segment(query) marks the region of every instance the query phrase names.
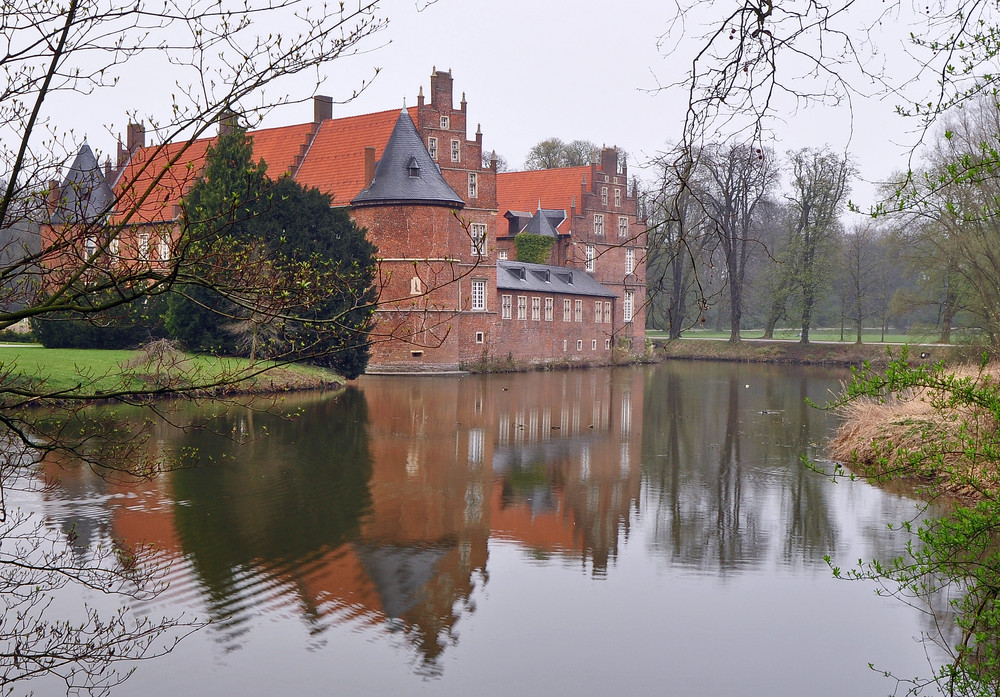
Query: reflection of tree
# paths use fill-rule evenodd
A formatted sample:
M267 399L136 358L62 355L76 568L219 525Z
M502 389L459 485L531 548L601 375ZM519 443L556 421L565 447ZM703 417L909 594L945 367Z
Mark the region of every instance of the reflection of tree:
M368 484L371 473L365 400L357 391L347 390L337 399L318 403L291 421L276 415L232 409L209 424L216 430L238 434L250 431L267 431L268 437L244 442L210 435L206 430L193 431L183 436L184 447L196 448L202 458L213 464L174 473L172 481L176 505L175 518L177 531L194 570L205 585L218 617L233 615L231 630L247 619L239 614L248 593L265 591L269 581L255 583L256 588L247 588L245 574L255 568L271 579L285 576L297 565L354 538L370 503Z
M810 378L799 369L754 366L751 372L739 365L685 363L677 365L665 364L652 374L646 389L646 424L642 458L649 488L649 499L656 509L654 542L660 554L674 562L722 572L765 562L771 554L780 554L786 563L822 564L822 554L831 550L836 536L836 524L826 502L826 480L807 471L798 462L799 455L810 453L813 443L824 440L827 416L809 413L804 397L818 399L822 391L835 384L832 379ZM800 380L789 380L789 372L800 370Z

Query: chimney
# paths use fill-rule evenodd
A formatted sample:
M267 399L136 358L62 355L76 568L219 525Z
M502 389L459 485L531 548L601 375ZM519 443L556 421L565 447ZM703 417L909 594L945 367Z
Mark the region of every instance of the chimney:
M230 109L225 109L220 114L218 121L218 136L230 135L239 125L239 115Z
M434 69L431 75L431 105L440 108L444 108L451 109L453 102L453 79L450 71L438 71Z
M424 106L424 97L423 90L421 85L418 93L417 100L417 104L418 108Z
M364 159L365 171L364 188L368 188L373 182L375 174L375 147L366 147L365 150L365 161Z
M136 152L136 150L145 146L145 132L144 125L140 123L129 123L127 127L126 146L129 154Z
M618 174L618 155L616 147L609 148L605 147L601 151L601 170L607 175L614 176Z
M465 113L467 109L467 103L465 94L463 91L462 96L462 98L460 104L460 112Z
M47 206L50 213L54 213L59 206L61 201L61 197L60 182L57 180L49 180L48 185Z
M333 101L332 97L320 95L316 95L313 100L314 102L314 122L318 123L333 118Z
M483 136L481 128L481 124L477 124L476 141L481 148L482 144L482 140Z

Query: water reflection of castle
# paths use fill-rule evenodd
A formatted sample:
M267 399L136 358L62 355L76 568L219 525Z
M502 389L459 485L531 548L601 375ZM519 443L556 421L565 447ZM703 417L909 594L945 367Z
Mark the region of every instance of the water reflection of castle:
M152 500L161 489L158 505L115 507L113 533L134 541L147 540L188 559L212 611L236 613L224 619L228 637L241 635L239 609L254 604L245 594L282 594L283 606L293 597L315 633L344 620L403 630L429 670L451 641L458 618L474 609L472 597L477 585L487 583L490 538L522 545L528 555L575 557L593 574L604 574L616 556L640 488L639 445L643 403L643 372L603 370L455 378L366 378L346 405L326 401L310 406L295 422L254 416L272 435L247 449L229 440L191 443L208 435L185 433L183 446L231 452L237 466L176 472L143 495ZM230 411L221 430L242 431L246 417ZM333 524L318 519L346 508L356 512ZM359 479L346 473L359 468L368 475ZM266 500L261 500L260 480L267 482ZM323 440L335 430L338 440L331 444Z

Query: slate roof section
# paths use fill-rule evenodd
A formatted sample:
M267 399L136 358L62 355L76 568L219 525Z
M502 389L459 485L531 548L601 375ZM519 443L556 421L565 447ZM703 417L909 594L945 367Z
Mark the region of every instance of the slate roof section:
M558 227L566 218L566 210L540 209L534 214L518 211L508 211L504 215L510 223L509 235L514 235L520 232L549 237L558 237Z
M465 204L464 200L447 184L427 150L409 113L404 109L400 113L392 133L380 159L376 165L374 178L369 187L361 191L350 203L355 206L390 205L434 205L461 209Z
M498 213L501 217L508 211L533 211L539 208L569 211L575 196L578 209L581 205L581 183L586 178L589 185L590 166L516 172L497 173L497 191ZM560 234L570 234L570 223L568 218L556 227Z
M497 261L497 291L507 290L545 293L578 295L607 298L614 298L616 295L585 272L579 269L511 261Z
M53 223L71 223L96 220L102 216L108 214L115 197L112 189L106 180L102 169L89 145L85 142L81 147L60 187L60 202L50 217Z

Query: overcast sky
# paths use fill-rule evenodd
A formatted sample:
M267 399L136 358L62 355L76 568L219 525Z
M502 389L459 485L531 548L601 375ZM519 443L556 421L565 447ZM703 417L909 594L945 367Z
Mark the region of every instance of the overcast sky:
M689 68L686 61L701 29L694 18L689 24L690 36L670 54L658 43L676 9L664 0L578 0L570 5L540 0L506 0L498 2L383 0L382 13L390 21L387 29L366 41L358 55L339 59L328 66L325 80L316 89L314 74L304 74L288 89L308 95L314 90L343 102L377 66L382 70L371 86L356 100L335 106L335 117L412 105L420 86L427 92L432 67L453 71L456 105L464 91L468 102L471 138L481 122L485 147L505 157L512 169L520 168L531 145L545 138L581 139L624 148L630 155L631 171L650 179L652 170L637 171L679 138L686 96L681 89L657 89L681 79ZM910 125L894 115L894 100L856 100L853 123L846 108L814 108L793 112L788 103L784 122L776 123L776 152L809 145L851 150L865 179L878 180L905 166ZM151 106L156 100L143 99L143 87L103 96L94 105L101 109L98 122L89 124L88 140L100 151L113 153L114 140L99 123L123 133L126 111ZM310 104L286 106L270 114L264 125L275 126L312 120ZM858 181L854 197L865 204L872 195L872 187Z

